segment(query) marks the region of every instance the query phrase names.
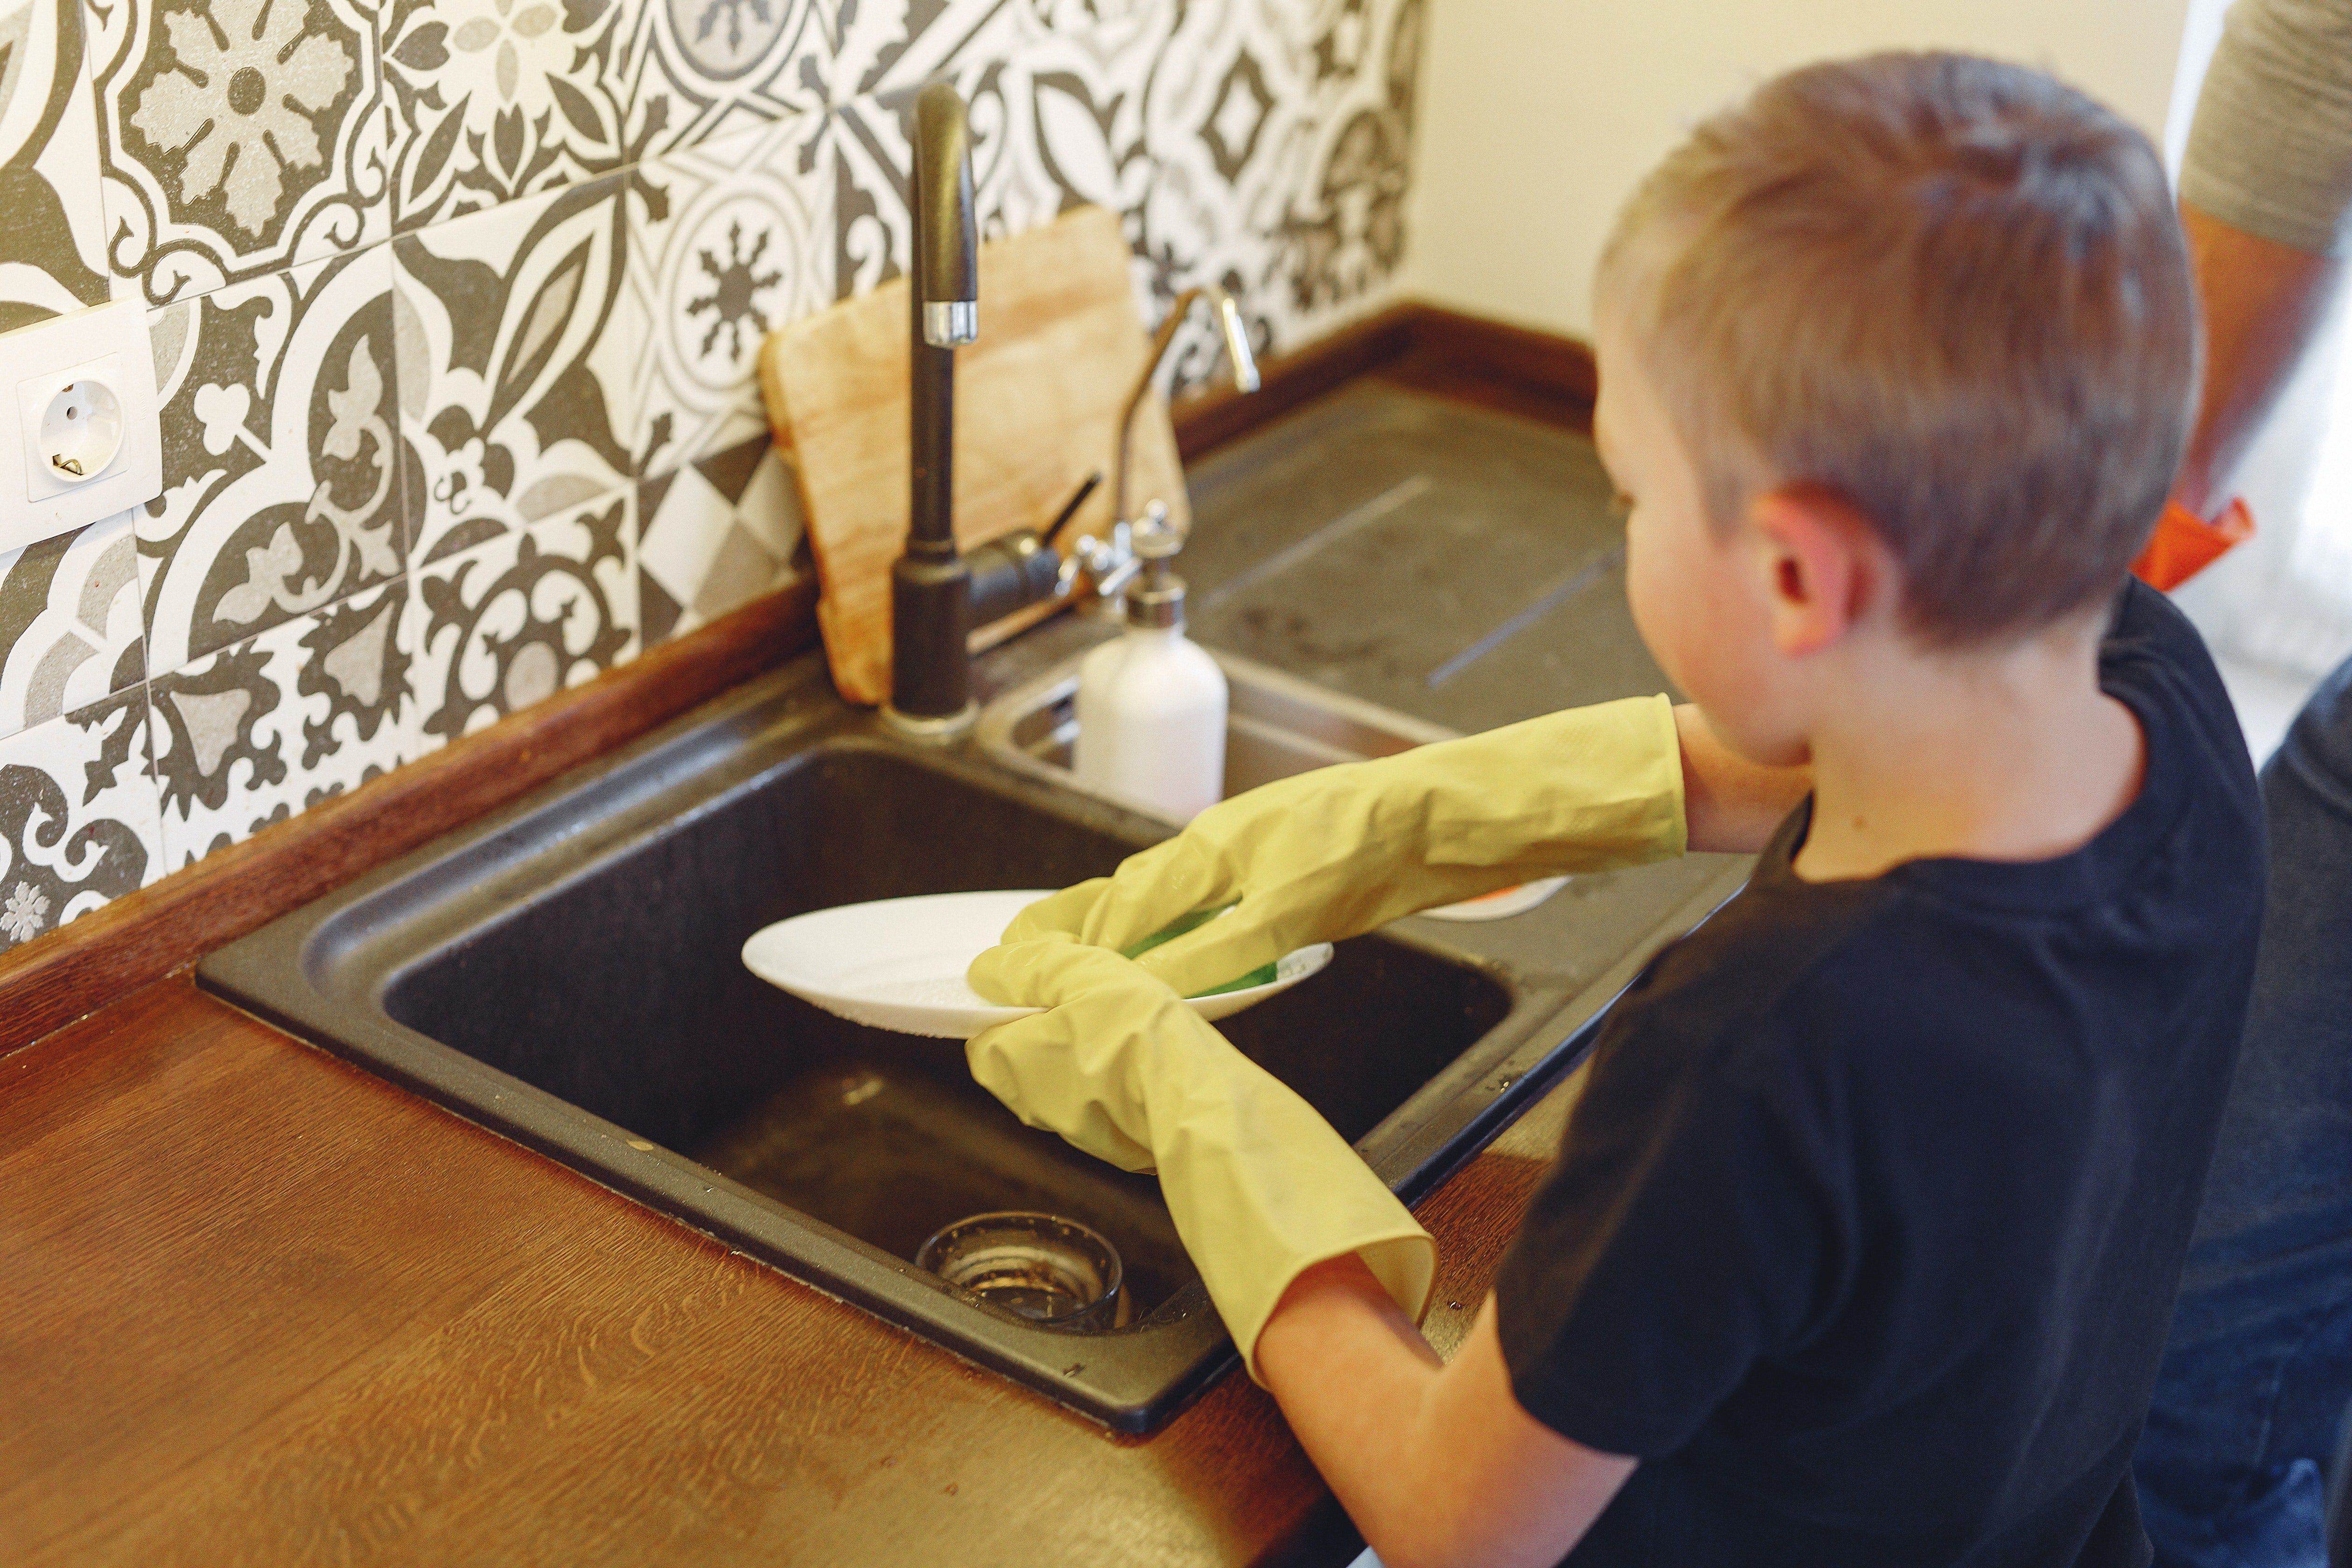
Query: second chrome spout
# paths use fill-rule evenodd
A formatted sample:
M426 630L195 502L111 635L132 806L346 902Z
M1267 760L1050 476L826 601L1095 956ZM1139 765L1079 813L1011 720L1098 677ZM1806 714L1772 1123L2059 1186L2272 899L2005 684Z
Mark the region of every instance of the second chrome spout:
M1259 389L1260 378L1239 304L1225 289L1213 285L1192 288L1179 295L1161 321L1144 370L1121 413L1114 491L1115 522L1127 525L1135 521L1129 485L1134 420L1195 304L1206 300L1215 312L1236 390L1247 395Z

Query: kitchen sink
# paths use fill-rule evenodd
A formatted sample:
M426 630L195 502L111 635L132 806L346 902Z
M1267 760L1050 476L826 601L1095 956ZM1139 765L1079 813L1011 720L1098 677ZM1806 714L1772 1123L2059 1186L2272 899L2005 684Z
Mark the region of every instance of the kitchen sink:
M1120 1173L1022 1124L970 1079L960 1043L896 1036L845 1023L759 982L739 961L744 938L772 921L833 904L919 893L1061 885L1097 874L1170 831L1166 823L1055 784L1050 759L1019 765L974 741L940 749L906 742L834 696L820 659L810 656L218 952L200 965L201 984L296 1033L756 1258L1124 1430L1148 1431L1232 1363L1232 1350L1150 1178ZM1227 1022L1229 1037L1316 1106L1408 1202L1441 1181L1570 1062L1600 1011L1649 954L1729 891L1720 869L1679 866L1642 879L1580 879L1548 910L1496 927L1401 926L1340 944L1330 971ZM1005 1311L914 1266L921 1241L960 1217L999 1209L1049 1210L1097 1229L1120 1251L1134 1300L1129 1322L1097 1332L1059 1331ZM1245 778L1439 737L1444 731L1238 665L1236 725L1256 727L1234 755ZM1052 729L1054 706L1013 694L990 708Z
M1142 808L1073 787L1076 660L1117 628L1100 617L1061 616L976 662L981 725L955 746L920 747L840 700L812 654L207 957L199 982L314 1042L756 1258L1124 1431L1150 1430L1234 1360L1151 1178L1120 1173L1022 1124L970 1079L961 1045L855 1027L764 985L740 965L740 946L757 928L810 909L896 895L1066 885L1171 831ZM1228 793L1326 763L1386 755L1453 734L1434 720L1482 726L1664 686L1624 618L1621 532L1588 446L1499 417L1358 384L1219 454L1193 473L1195 624L1229 676ZM1484 924L1411 919L1339 946L1330 971L1227 1022L1224 1032L1318 1109L1408 1203L1428 1193L1580 1057L1601 1013L1652 955L1738 888L1745 859L1695 856L1633 871L1576 877L1538 909ZM959 1218L1004 1209L1052 1211L1102 1234L1120 1253L1132 1301L1128 1321L1099 1331L1056 1331L1000 1309L914 1265L923 1240Z
M737 957L743 937L771 922L815 909L919 893L1063 884L1112 869L1133 841L1003 795L923 758L850 738L807 749L574 873L499 905L494 918L392 972L380 1000L390 1019L901 1260L954 1220L997 1210L1045 1210L1083 1219L1119 1249L1138 1316L1175 1302L1193 1276L1150 1177L1131 1176L1021 1124L968 1075L961 1042L915 1038L849 1024L758 980ZM1229 1022L1228 1037L1304 1094L1348 1138L1360 1138L1509 1014L1510 994L1495 978L1393 942L1347 943L1315 992L1297 989Z

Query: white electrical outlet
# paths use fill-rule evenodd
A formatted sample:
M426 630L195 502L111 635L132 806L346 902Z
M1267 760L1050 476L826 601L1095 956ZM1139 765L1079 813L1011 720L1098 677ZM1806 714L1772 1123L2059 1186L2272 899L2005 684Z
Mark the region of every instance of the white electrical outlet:
M151 501L162 489L160 425L152 353L143 309L127 300L76 312L0 335L0 387L14 390L16 440L5 438L5 415L0 413L0 554Z

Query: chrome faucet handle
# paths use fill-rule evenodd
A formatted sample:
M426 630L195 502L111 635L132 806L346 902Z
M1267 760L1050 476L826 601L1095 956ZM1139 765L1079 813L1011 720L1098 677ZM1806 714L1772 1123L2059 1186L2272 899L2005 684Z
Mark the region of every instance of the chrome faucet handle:
M1086 579L1093 597L1103 602L1116 598L1140 568L1142 563L1134 551L1133 526L1123 521L1115 523L1107 537L1079 536L1061 567L1063 595L1075 595L1081 574Z
M1097 604L1107 605L1120 599L1140 574L1160 569L1181 549L1186 536L1170 523L1168 507L1156 500L1148 504L1140 520L1115 523L1108 542L1090 539L1082 541L1079 548Z

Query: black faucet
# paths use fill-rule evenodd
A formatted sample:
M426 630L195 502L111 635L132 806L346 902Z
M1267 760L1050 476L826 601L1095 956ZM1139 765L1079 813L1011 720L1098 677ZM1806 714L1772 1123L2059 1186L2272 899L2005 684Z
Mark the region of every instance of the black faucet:
M931 739L951 739L970 726L977 711L970 697L969 635L972 628L1055 595L1064 587L1058 556L1036 531L1024 529L961 555L953 537L953 435L955 351L978 336L978 275L969 125L965 102L950 85L935 82L918 97L909 201L913 227L910 285L910 525L907 546L893 568L893 691L885 716L904 731Z
M910 527L906 549L893 567L893 691L887 713L908 727L927 731L959 731L970 719L968 635L971 626L971 570L957 551L952 531L954 350L978 337L978 278L969 125L965 104L952 87L935 82L919 96L908 205L913 225L910 277Z
M971 631L1038 602L1074 592L1081 574L1094 580L1098 596L1108 598L1138 564L1128 547L1127 484L1132 422L1156 370L1196 298L1212 297L1218 304L1240 389L1255 391L1257 377L1237 308L1222 289L1191 290L1171 310L1122 418L1118 456L1118 517L1111 543L1084 538L1066 564L1055 542L1102 478L1087 479L1045 532L1019 528L962 555L953 534L953 420L955 350L978 337L978 268L969 123L965 103L951 86L934 82L918 98L909 199L913 228L910 278L910 528L905 550L892 568L892 694L884 717L904 732L930 740L953 740L974 722L969 647Z

